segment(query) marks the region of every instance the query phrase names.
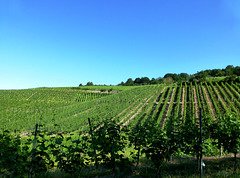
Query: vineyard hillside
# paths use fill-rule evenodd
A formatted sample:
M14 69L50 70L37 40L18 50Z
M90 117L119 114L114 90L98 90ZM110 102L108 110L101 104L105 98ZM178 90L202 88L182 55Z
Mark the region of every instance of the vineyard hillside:
M65 130L70 131L87 131L87 119L90 118L94 124L101 126L107 120L115 120L122 126L126 125L133 126L147 122L150 118L154 120L163 127L166 121L170 116L184 120L190 117L194 122L199 116L199 108L202 108L203 116L215 118L219 115L232 112L239 113L240 107L240 83L212 82L195 82L193 83L188 83L174 84L169 86L165 85L158 85L136 86L132 87L128 86L101 86L66 88L44 88L21 90L0 90L0 129L8 129L12 131L23 132L31 132L36 123L43 124L49 130L61 131Z
M41 88L22 90L0 90L0 177L42 177L52 173L50 177L59 177L58 174L75 177L97 177L101 175L109 177L139 176L146 177L191 177L197 177L204 158L208 167L204 173L210 177L220 177L227 174L231 177L235 175L240 176L239 172L237 155L240 149L240 122L239 118L240 104L240 84L236 82L185 82L168 85L113 86L90 86L62 88ZM229 157L228 162L222 159L223 155Z

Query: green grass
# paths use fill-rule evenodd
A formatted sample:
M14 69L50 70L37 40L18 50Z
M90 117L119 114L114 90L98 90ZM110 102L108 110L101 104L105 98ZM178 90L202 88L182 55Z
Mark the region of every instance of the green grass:
M168 178L186 178L199 177L198 161L194 158L175 158L171 165L168 161L162 165L159 177ZM222 178L233 177L240 177L240 171L239 166L234 175L233 166L234 162L232 157L229 156L220 158L213 157L209 157L203 158L204 162L207 165L203 169L203 177L211 178L214 177ZM107 169L100 166L97 170L94 166L90 166L83 169L79 172L73 175L71 175L56 169L48 172L39 177L43 177L50 178L50 177L57 178L79 177L84 177L88 178L93 177L112 177L114 176L110 169ZM140 163L138 168L136 170L134 165L132 165L130 170L124 174L120 172L117 173L117 177L127 177L131 178L144 177L155 177L156 173L156 168L153 167L150 161L145 158L141 158ZM238 162L240 161L239 157Z
M27 89L25 90L50 90L48 89L57 90L55 91L60 90L65 90L69 91L74 90L74 91L79 90L93 90L106 91L110 90L117 91L122 91L132 89L136 87L139 87L137 86L119 86L111 85L113 86L107 85L95 85L93 86L88 86L72 87L43 87Z
M75 87L76 90L77 88L83 90L93 90L108 91L110 90L115 91L122 91L131 89L137 87L135 86L107 86L100 85L96 86L87 86Z
M218 82L223 80L227 77L209 77L205 79L207 80L205 81L210 82L210 81L213 82Z

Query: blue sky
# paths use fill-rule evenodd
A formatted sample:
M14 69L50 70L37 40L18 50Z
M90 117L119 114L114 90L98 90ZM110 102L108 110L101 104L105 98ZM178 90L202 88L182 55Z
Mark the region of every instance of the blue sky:
M38 1L26 0L0 0L0 89L12 89L42 87L78 86L80 83L85 84L90 80L95 84L117 84L130 78L143 77L155 78L162 77L167 73L179 73L184 72L192 74L205 69L224 68L228 65L240 66L240 0L133 0L42 0Z

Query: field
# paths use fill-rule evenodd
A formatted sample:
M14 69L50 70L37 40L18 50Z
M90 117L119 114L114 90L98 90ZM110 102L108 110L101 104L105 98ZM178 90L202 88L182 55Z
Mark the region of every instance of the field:
M169 116L177 117L181 115L184 121L185 117L199 118L199 108L202 108L204 117L211 117L215 118L220 114L231 112L238 113L240 108L240 87L238 83L209 83L184 83L177 85L168 86L160 85L131 87L105 86L80 87L72 88L44 88L21 90L4 90L0 91L0 129L6 128L12 131L27 131L33 129L36 123L42 123L51 130L55 123L59 125L59 130L66 130L70 131L81 130L86 130L86 126L87 118L91 118L93 122L100 124L105 120L112 118L118 121L122 124L128 124L133 125L139 122L144 123L150 117L155 119L156 123L164 125Z
M173 126L183 128L180 124L184 123L184 129L193 128L199 128L200 108L202 109L203 124L208 123L210 117L214 121L218 120L223 115L235 113L237 119L240 109L240 83L210 82L193 83L188 83L174 84L169 86L165 85L128 86L102 86L62 88L41 88L22 90L0 90L0 130L8 130L16 134L20 134L23 138L35 131L34 130L36 124L42 125L45 131L49 133L81 133L81 137L89 133L90 128L88 118L90 118L92 127L96 133L107 125L108 121L114 121L117 130L129 129L131 134L137 129L136 135L140 133L142 128L147 130L149 122L162 132L155 131L160 135L174 132L178 133L175 128L168 132ZM199 150L194 153L195 148L189 151L181 148L181 151L170 151L171 155L180 156L199 156ZM216 146L212 146L205 155L210 156L220 154L220 149ZM139 150L145 147L140 142ZM225 151L225 154L234 153L230 151ZM168 136L173 141L177 138ZM134 140L135 148L139 145ZM133 148L130 145L129 154ZM127 142L131 142L130 135ZM193 131L187 133L194 135ZM141 154L147 156L147 152ZM159 168L158 163L154 167Z

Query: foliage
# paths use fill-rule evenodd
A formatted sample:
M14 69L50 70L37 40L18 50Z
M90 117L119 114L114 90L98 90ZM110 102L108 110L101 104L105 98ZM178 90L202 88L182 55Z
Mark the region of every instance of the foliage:
M159 175L161 166L162 166L165 160L169 160L171 155L175 154L179 149L182 146L181 143L179 131L179 123L177 118L171 117L173 118L169 118L168 122L166 124L165 129L162 129L159 124L155 124L154 120L149 121L144 128L144 130L139 130L142 132L137 135L136 136L136 140L135 144L139 147L143 147L142 151L146 156L146 157L152 161L154 165L157 169L157 171L156 175ZM144 141L141 144L140 141Z
M73 176L78 176L83 168L93 164L103 166L111 169L115 176L123 176L130 172L132 164L124 151L127 146L133 148L138 152L130 152L130 156L137 162L139 162L139 156L144 155L151 161L157 170L156 175L159 175L161 170L164 166L165 161L169 160L170 156L175 154L182 150L185 154L189 154L199 156L201 147L199 140L199 128L197 124L188 118L183 122L177 117L171 117L167 119L164 129L153 120L149 120L145 125L139 125L129 130L124 127L121 129L119 124L110 120L105 122L103 126L99 128L95 125L94 130L90 135L85 135L81 132L75 134L46 132L48 131L42 129L38 131L36 139L30 138L21 140L19 136L15 137L6 131L0 134L0 144L4 146L0 148L0 156L1 175L12 175L25 176L29 174L37 177L42 174L55 167ZM223 146L227 152L238 153L240 146L240 122L236 115L227 115L216 120L209 118L203 118L203 148L205 151L213 149L215 143L210 140L215 138L217 146ZM32 146L36 142L36 149Z
M22 145L20 137L18 136L15 137L14 135L10 134L10 132L6 130L4 130L0 135L0 176L3 175L9 175L18 176L22 175L27 174L30 166L29 162L27 162L30 153L28 147L29 142L26 144Z
M21 137L3 130L0 135L0 159L1 175L21 175L25 176L30 175L37 177L52 169L56 169L74 176L79 176L83 170L95 165L97 170L101 168L110 169L117 176L126 176L131 170L133 163L136 163L135 172L142 157L146 157L158 171L169 160L170 155L175 155L199 156L202 147L204 155L219 155L219 149L222 145L226 153L236 153L239 149L240 137L238 115L224 115L220 118L213 114L214 118L208 117L213 112L218 114L229 113L233 111L237 112L240 107L239 97L240 83L221 83L215 82L201 83L197 82L193 83L186 82L178 85L174 84L169 87L165 85L137 86L128 87L122 86L117 86L121 92L112 94L94 93L87 92L82 88L95 88L115 91L115 87L107 86L97 86L70 88L50 88L13 91L1 91L0 95L2 99L0 108L1 120L1 130L5 127L12 131L21 128L31 128L31 131L25 130ZM203 144L199 144L199 115L197 106L203 108ZM31 135L32 127L35 122L45 123L44 128L39 131L35 140ZM86 118L91 118L93 132L88 134L89 129ZM184 116L179 116L182 112ZM32 147L36 143L36 148Z
M132 78L130 78L126 81L125 85L128 86L133 86L134 84L134 80L133 82Z
M93 82L87 82L86 86L93 86Z
M147 143L147 133L148 131L146 126L141 126L140 124L130 130L128 136L129 134L128 138L129 142L130 142L129 147L133 147L137 152L131 152L133 159L137 161L136 167L137 167L139 163L140 155L144 147L146 147Z
M104 126L94 132L93 133L92 138L93 140L91 141L93 146L91 147L96 150L96 154L97 152L96 158L93 157L93 161L97 159L100 163L112 169L113 173L117 173L117 165L120 170L120 172L124 172L123 167L124 169L129 166L130 166L128 159L124 157L124 150L125 146L127 143L127 137L123 134L121 132L125 132L123 130L120 132L120 125L117 124L113 121L105 121ZM121 165L121 163L126 163L126 165Z
M240 147L240 121L236 114L231 114L229 115L225 115L218 118L218 120L215 120L212 125L212 138L216 140L217 142L217 146L220 148L222 145L224 149L225 150L230 153L234 153L235 157L235 168L234 168L236 171L236 155L239 151Z
M167 85L171 85L174 81L172 77L167 77L163 79L163 83Z
M30 164L31 162L30 170L30 174L37 176L41 173L43 172L47 172L47 170L52 168L54 167L54 163L50 155L51 153L48 152L48 148L47 144L48 140L47 140L45 132L44 131L42 132L37 132L39 133L37 137L33 140L33 144L37 144L36 148L33 148L30 153L31 153Z
M182 141L181 141L184 146L181 148L184 153L189 154L194 156L199 157L200 153L200 149L199 134L199 129L197 125L189 118L187 117L184 123L180 125L180 133Z
M240 80L239 76L238 76L235 74L231 75L230 75L226 77L223 81L231 83L229 82L240 82Z
M227 79L224 81L233 81L237 79L239 79L234 77L235 76L240 76L240 67L238 66L235 67L231 65L229 65L224 69L219 69L205 70L198 72L197 73L192 75L190 80L192 81L196 80L201 81L206 81L206 78L209 77L225 77L226 75Z
M80 138L76 140L71 137L71 135L66 138L66 141L70 142L67 144L62 144L64 138L60 133L59 136L55 138L55 144L52 146L56 146L57 148L54 152L54 156L56 156L57 168L71 174L73 176L76 172L81 171L82 168L87 166L89 162L87 157L86 156L88 149L87 137L85 136L79 136Z

